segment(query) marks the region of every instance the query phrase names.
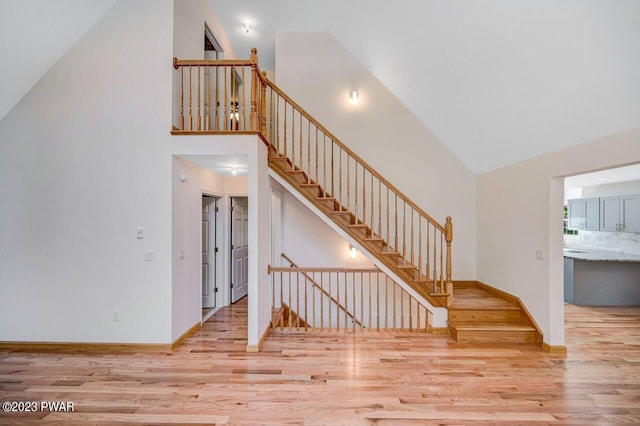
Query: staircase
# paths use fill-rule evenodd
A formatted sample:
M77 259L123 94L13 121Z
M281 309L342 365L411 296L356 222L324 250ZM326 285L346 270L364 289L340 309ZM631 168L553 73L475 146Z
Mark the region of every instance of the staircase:
M493 341L541 342L541 333L516 298L484 287L479 284L454 286L452 279L452 256L453 226L450 216L442 223L436 221L344 144L267 78L257 65L257 53L253 48L250 60L174 60L180 83L180 122L173 134L209 134L239 132L258 134L268 146L268 163L274 174L347 235L370 255L371 260L399 280L432 307L449 309L448 331L458 341L480 342ZM293 319L291 309L273 313L284 321L284 314ZM443 315L438 324L445 325Z
M448 332L457 342L484 343L536 344L541 346L542 334L521 303L519 299L478 282L454 283L455 294L454 299L448 310L449 314Z
M269 150L269 166L298 191L302 195L347 233L378 260L389 268L406 282L421 296L435 306L447 306L450 294L430 292L428 284L433 282L423 274L418 272L418 267L409 260L403 257L402 253L392 246L383 238L378 235L352 212L340 203L335 197L319 184L309 177L308 173L293 165L288 157L278 154L275 147L271 146Z

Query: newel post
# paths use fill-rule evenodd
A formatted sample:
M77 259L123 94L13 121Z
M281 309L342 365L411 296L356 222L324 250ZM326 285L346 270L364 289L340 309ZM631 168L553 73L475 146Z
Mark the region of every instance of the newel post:
M453 284L451 279L452 271L452 266L451 245L453 238L453 231L452 218L449 216L447 216L445 226L446 233L445 238L447 251L446 262L446 294L453 294Z
M252 76L251 81L251 100L250 121L251 131L259 131L258 110L258 93L259 75L257 69L257 49L252 47L250 59L252 72L251 73Z
M266 87L267 75L266 71L263 71L261 81L261 93L260 100L261 98L260 111L260 131L266 139Z

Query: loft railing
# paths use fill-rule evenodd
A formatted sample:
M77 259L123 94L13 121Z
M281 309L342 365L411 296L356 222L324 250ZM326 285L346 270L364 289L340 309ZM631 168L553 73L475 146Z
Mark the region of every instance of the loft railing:
M401 266L415 266L414 282L428 286L428 291L435 296L446 296L450 302L453 289L451 244L453 239L453 225L449 216L443 225L434 219L344 144L265 76L258 67L256 50L252 49L250 60L181 60L174 58L174 65L180 76L180 102L179 123L174 133L217 133L250 131L259 133L279 156L287 157L294 168L304 173L308 184L319 184L326 199L334 198L340 207L339 213L343 212L355 215L355 224L369 228L368 239L382 241L386 251L401 256Z
M173 64L179 75L179 122L174 125L176 131L186 133L212 133L261 131L266 125L265 108L263 100L266 83L266 74L260 71L257 62L257 50L253 49L249 60L181 60L174 57Z
M272 277L272 330L327 330L348 331L359 330L382 331L390 330L397 331L428 332L430 311L386 274L378 269L286 267L275 267L269 266L269 273Z

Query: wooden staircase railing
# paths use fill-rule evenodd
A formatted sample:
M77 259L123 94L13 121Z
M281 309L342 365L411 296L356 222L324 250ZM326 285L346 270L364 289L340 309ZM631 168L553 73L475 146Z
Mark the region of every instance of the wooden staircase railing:
M297 331L310 329L319 330L356 330L383 331L387 330L417 332L429 331L430 311L400 285L379 269L326 268L314 267L270 267L268 272L272 277L272 329Z
M453 239L453 228L451 217L447 217L444 225L439 223L344 144L265 76L257 64L257 53L253 48L250 60L174 60L174 67L180 72L180 122L173 134L244 132L258 132L270 145L270 166L313 202L324 207L324 212L372 254L435 306L449 306L453 296L451 247ZM246 89L248 75L250 88Z
M178 123L174 123L174 134L211 133L266 132L266 120L263 113L265 109L264 98L264 89L266 85L266 74L260 71L257 62L257 50L253 49L249 60L187 60L173 59L173 66L179 73L180 106Z
M331 303L334 303L337 308L343 311L346 316L349 317L354 324L360 327L364 327L363 326L362 322L357 319L349 310L347 307L340 303L340 301L336 299L327 291L323 287L323 286L316 282L314 278L310 276L305 272L301 272L301 273L311 286L312 285L315 289L319 290L322 295L326 296ZM298 265L289 257L285 253L281 253L281 257L287 261L292 268L298 268Z

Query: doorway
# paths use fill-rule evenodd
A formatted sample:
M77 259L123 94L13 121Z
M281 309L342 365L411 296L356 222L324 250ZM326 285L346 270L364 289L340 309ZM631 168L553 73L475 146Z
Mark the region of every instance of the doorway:
M217 41L213 35L213 33L207 24L205 22L204 27L204 59L209 60L216 60L223 59L224 53L220 45Z
M201 215L202 226L201 234L202 240L202 258L201 262L202 268L201 276L202 280L202 321L204 321L212 315L219 305L218 300L217 269L218 261L218 209L219 197L202 194L202 217Z
M235 303L248 294L248 197L231 197L231 227L230 231L231 237L231 303Z

